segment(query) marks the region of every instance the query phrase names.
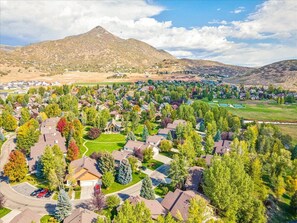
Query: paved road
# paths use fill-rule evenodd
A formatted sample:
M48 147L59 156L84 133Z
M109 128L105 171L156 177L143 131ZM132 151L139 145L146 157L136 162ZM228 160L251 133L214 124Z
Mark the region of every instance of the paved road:
M3 171L3 168L8 159L10 152L16 147L15 140L15 134L9 136L7 141L2 145L2 148L0 158L0 171Z

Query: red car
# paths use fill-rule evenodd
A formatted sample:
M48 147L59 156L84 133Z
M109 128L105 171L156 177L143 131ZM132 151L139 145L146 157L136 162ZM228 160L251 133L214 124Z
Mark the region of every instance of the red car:
M45 196L47 194L48 190L49 189L45 189L41 191L37 196L37 198L41 198Z
M98 194L101 192L101 186L98 184L96 184L94 188L94 192Z

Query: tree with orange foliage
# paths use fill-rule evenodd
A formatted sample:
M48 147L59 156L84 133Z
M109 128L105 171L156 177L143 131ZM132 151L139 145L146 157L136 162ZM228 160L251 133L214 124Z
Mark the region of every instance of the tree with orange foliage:
M74 139L71 139L68 147L67 154L66 160L67 159L68 161L72 161L75 160L79 158L79 149Z
M23 179L24 179L28 172L28 169L25 156L23 153L17 150L13 151L12 151L9 156L9 160L7 164L5 164L4 169L4 175L8 177L11 182L19 181Z

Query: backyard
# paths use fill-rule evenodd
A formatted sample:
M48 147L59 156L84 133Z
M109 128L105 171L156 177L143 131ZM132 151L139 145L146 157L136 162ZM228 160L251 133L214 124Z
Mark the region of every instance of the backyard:
M118 150L124 146L126 142L125 137L125 135L119 134L101 134L97 139L93 140L85 139L84 145L88 148L88 150L86 154L86 156L90 156L93 152L104 152L102 151L110 152L110 153L115 150Z

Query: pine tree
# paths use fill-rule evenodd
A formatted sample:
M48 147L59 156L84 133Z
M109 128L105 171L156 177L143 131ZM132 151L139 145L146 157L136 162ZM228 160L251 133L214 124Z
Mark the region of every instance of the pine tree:
M131 165L130 165L128 160L123 160L120 165L118 174L117 181L121 184L125 184L123 185L130 183L132 180L132 174Z
M64 189L60 189L58 197L58 200L55 212L55 218L60 222L70 215L72 210L72 206L68 195L65 191Z
M97 161L98 161L98 166L100 171L104 174L106 172L114 172L115 166L114 160L113 156L109 153L101 153Z
M221 134L220 130L217 130L217 132L215 136L214 137L214 141L217 142L220 140L221 140Z
M199 131L204 132L205 131L205 127L204 122L200 124Z
M143 179L142 184L142 186L140 192L140 196L144 198L149 200L153 200L155 199L155 195L154 191L152 187L152 182L149 176L147 176Z
M188 175L187 165L187 161L184 158L174 154L173 159L170 164L169 175L172 181L172 183L175 187L177 184L177 187L181 188L184 183L185 180Z
M146 125L144 125L142 136L142 141L143 139L144 143L149 135L148 129Z
M126 137L126 141L132 140L135 141L136 139L136 138L133 132L131 131L129 131Z
M173 141L173 137L172 136L171 131L169 131L167 137L168 140Z

